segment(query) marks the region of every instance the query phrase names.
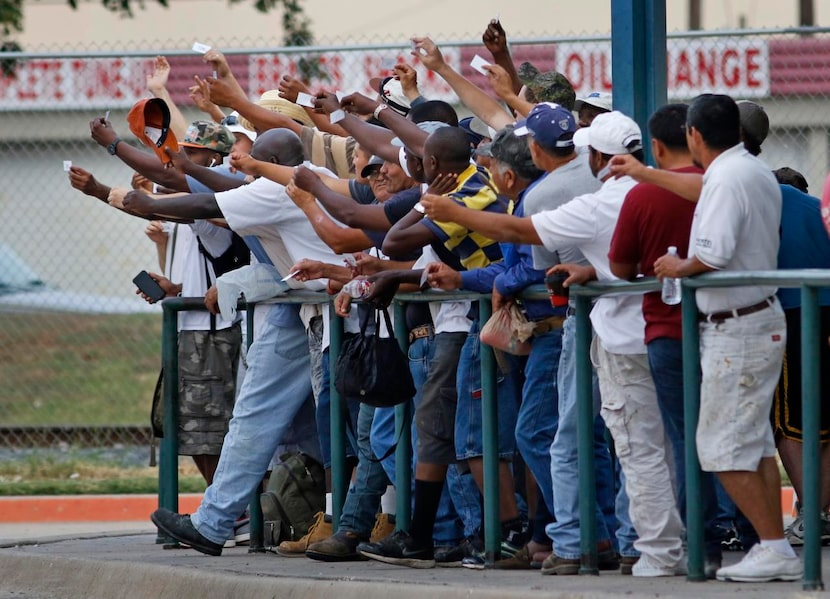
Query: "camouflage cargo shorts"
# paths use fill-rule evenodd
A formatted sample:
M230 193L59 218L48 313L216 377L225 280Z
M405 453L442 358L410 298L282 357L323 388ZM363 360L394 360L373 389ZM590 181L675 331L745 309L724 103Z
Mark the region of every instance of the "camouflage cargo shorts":
M240 353L241 339L239 324L229 328L216 331L181 331L179 335L179 406L178 417L179 455L216 455L220 453L224 437L227 432L234 405L236 377Z

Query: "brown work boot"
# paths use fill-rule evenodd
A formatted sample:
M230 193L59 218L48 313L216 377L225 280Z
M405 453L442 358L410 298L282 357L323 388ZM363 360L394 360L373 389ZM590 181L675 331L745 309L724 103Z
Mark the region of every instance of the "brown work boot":
M279 544L276 551L277 554L285 557L305 557L305 552L310 544L320 541L332 536L333 530L331 516L327 515L322 511L315 514L315 520L310 527L306 535L296 541L284 541Z
M639 556L630 556L622 555L620 558L621 565L620 568L622 575L632 575L633 571L633 567L637 562L639 560Z
M384 513L378 513L375 524L371 532L370 539L370 543L376 543L386 538L394 532L396 523L395 516L396 515Z
M527 544L512 556L507 558L496 561L492 566L496 569L512 570L525 569L532 569L532 557Z
M542 563L541 571L544 575L578 575L581 563L581 559L568 559L557 556L554 552Z

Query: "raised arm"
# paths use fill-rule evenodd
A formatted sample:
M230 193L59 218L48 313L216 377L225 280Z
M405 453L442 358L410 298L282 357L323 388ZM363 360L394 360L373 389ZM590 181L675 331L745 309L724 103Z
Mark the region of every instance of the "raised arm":
M371 153L391 162L398 162L399 149L391 145L391 141L396 135L385 128L369 124L350 114L346 115L339 123L361 146ZM342 107L333 94L326 93L319 93L315 104L318 110L328 114ZM343 98L345 103L350 96Z
M155 97L163 100L167 106L170 112L170 128L175 134L180 141L185 136L188 126L187 122L180 110L173 100L166 87L170 72L170 65L165 56L156 56L154 63L154 70L152 74L148 74L146 78L147 90Z
M221 218L222 214L214 194L185 194L173 197L161 197L153 198L140 191L131 191L124 196L123 203L124 208L131 213L138 215L156 215L162 218L208 219L213 218Z
M263 177L286 186L292 180L295 168L258 160L248 154L240 153L232 153L230 159L230 165L243 173L257 177ZM315 175L319 177L329 189L341 195L350 196L349 180L330 176L320 172L313 171Z
M473 210L462 206L448 197L431 194L427 194L422 197L421 201L426 213L433 221L442 222L453 222L493 240L505 242L541 245L542 242L532 224L530 217L517 217L510 215Z
M415 43L415 49L412 53L426 67L442 77L453 90L461 101L465 105L477 116L494 129L498 130L514 122L513 117L494 99L453 69L444 61L443 56L433 41L428 38L412 38Z
M298 79L289 75L284 75L280 80L278 88L281 96L285 99L291 102L297 103L297 97L300 92L312 95L309 89L305 83ZM337 124L332 124L327 116L317 112L313 107L303 106L302 107L310 117L318 130L340 136L348 136L348 132Z
M507 35L499 20L492 19L485 30L482 36L482 41L492 56L496 64L503 68L509 77L514 94L519 94L522 84L512 59L507 41Z
M312 194L297 187L294 183L290 182L286 187L286 192L293 201L305 214L319 238L338 254L363 251L373 246L372 242L363 231L349 227L341 227L330 218L320 207Z
M187 183L183 173L173 168L166 168L155 155L137 149L126 143L115 143L114 154L131 168L152 181L165 187L178 191L188 191ZM110 147L115 141L120 139L110 122L98 117L90 122L91 137L100 145L105 148Z
M245 184L245 180L239 178L226 176L222 174L214 168L203 167L194 163L189 159L184 151L173 152L170 148L166 148L166 153L171 159L175 168L186 175L189 175L215 192L225 191L239 187Z
M241 89L231 85L225 80L208 77L206 80L209 86L211 99L220 106L225 106L237 111L241 116L253 123L255 130L260 133L273 128L285 128L291 130L299 136L303 127L291 118L264 108L249 100Z
M195 74L194 78L195 84L189 88L189 95L195 104L201 111L206 113L213 121L219 123L225 116L219 106L212 101L210 95L210 88L207 82Z
M382 122L402 141L405 146L421 157L424 153L423 147L428 135L416 125L394 110L379 101L371 99L359 93L355 93L343 98L340 104L344 109L357 114L366 115L374 114Z
M653 184L668 190L691 202L697 202L702 188L702 175L697 173L682 173L659 169L649 168L631 155L619 155L611 158L609 162L610 171L615 177L629 176L637 181Z
M359 204L349 197L341 195L329 189L312 170L300 166L295 172L294 181L297 187L310 193L318 199L328 213L337 220L345 224L349 227L379 231L385 231L389 229L391 224L382 205L378 204L363 205Z

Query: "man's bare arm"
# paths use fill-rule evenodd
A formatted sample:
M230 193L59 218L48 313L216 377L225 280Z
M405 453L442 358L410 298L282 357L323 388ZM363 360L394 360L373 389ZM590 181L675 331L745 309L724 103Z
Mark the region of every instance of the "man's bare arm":
M702 175L697 173L682 173L659 169L649 168L631 155L619 155L611 158L609 164L611 173L616 177L629 176L637 181L656 185L676 194L685 199L694 202L698 201L702 187Z
M517 217L510 215L474 210L461 206L450 198L427 193L421 199L421 203L424 207L427 215L435 222L454 222L470 230L475 231L493 240L504 242L543 245L529 217Z
M309 169L301 167L295 171L294 180L297 186L310 193L319 200L326 210L330 214L337 220L350 227L378 231L386 231L391 226L383 206L378 204L364 205L357 203L353 199L334 192Z

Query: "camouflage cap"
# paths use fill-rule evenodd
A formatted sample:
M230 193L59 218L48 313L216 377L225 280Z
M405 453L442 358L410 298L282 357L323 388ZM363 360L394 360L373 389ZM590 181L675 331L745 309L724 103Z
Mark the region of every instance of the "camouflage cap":
M197 148L203 148L212 150L223 155L229 154L235 141L235 137L225 126L209 121L194 121L188 128L184 138L180 143L181 146Z
M542 73L529 62L523 62L518 69L518 76L532 96L527 98L531 103L550 102L563 106L569 110L573 110L576 95L570 82L564 75L556 71L549 71Z

